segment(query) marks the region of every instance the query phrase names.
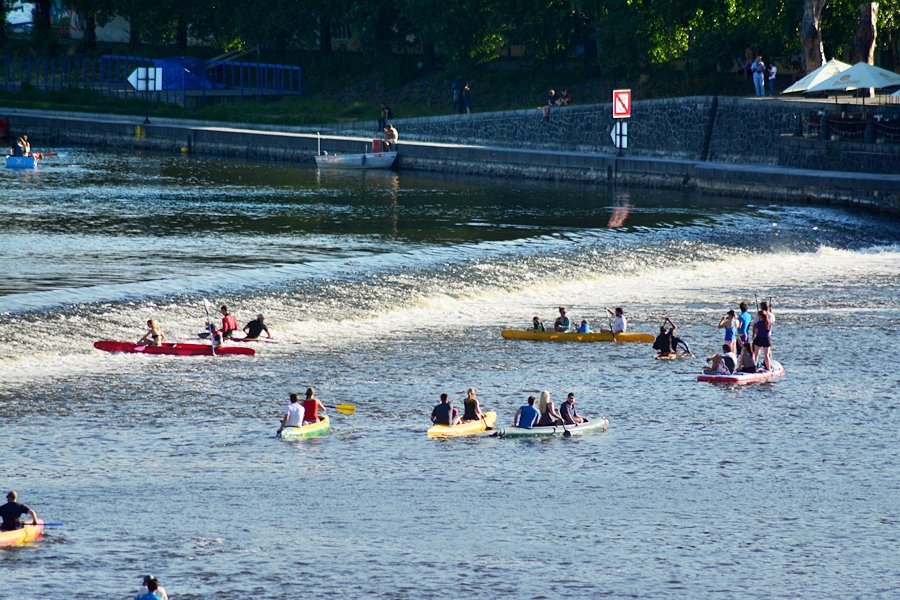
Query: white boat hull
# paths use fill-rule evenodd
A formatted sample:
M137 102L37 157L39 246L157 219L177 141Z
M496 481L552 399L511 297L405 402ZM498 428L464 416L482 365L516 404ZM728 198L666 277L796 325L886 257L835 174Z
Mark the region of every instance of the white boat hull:
M397 151L390 152L378 152L354 154L340 154L334 155L324 154L315 156L317 168L361 169L390 169L396 160L397 156Z

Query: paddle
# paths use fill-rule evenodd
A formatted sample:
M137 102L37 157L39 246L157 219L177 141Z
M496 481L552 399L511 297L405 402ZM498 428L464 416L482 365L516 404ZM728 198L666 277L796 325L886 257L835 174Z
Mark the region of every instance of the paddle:
M213 356L216 356L216 349L215 351L216 343L214 337L212 336L213 328L211 321L209 309L211 304L206 298L202 298L203 301L206 315L207 329L210 333L211 351ZM280 436L280 429L279 434Z
M564 419L562 425L563 431L564 429L563 437L567 438L572 436L572 432L565 428L567 427L566 426Z
M327 406L327 408L332 408L336 410L342 414L351 415L356 412L356 407L351 404L339 404L332 406Z
M493 431L493 428L488 425L483 412L482 414L481 412L481 420L484 422L486 431Z
M60 521L53 521L49 522L44 522L43 525L46 528L50 527L51 528L60 527L64 526L64 523Z

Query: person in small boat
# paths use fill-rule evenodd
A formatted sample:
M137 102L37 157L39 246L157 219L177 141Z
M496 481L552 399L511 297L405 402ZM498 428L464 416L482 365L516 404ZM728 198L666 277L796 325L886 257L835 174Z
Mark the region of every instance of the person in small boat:
M587 418L578 415L575 404L575 397L574 393L569 393L567 396L567 400L561 404L559 411L561 417L564 423L569 424L575 424L575 425L588 422Z
M398 140L398 132L396 128L389 122L384 129L384 143L385 151L394 151Z
M161 346L165 336L158 323L155 319L151 318L147 322L148 331L137 342L138 345L145 344L156 346Z
M566 313L567 312L565 307L560 306L558 310L559 310L559 317L557 317L554 323L554 331L559 332L564 332L568 330L571 323Z
M537 331L544 332L545 328L542 322L538 316L534 316L532 323L532 327L533 331Z
M538 404L538 410L540 415L537 426L545 426L562 425L563 421L562 417L557 410L550 397L550 391L544 390L541 394Z
M754 361L758 364L759 358L759 354L763 353L763 366L766 371L770 371L772 358L771 351L771 323L768 311L763 309L765 302L763 302L760 309L757 314L757 319L754 323L753 328L754 335L753 340Z
M441 402L434 407L431 416L432 423L436 425L445 425L450 426L460 424L460 418L457 410L453 408L447 393L442 393L440 397Z
M737 331L736 352L740 353L743 345L747 344L749 345L751 329L753 319L751 313L749 312L747 303L742 301L739 305L740 312L737 318Z
M17 502L17 491L9 491L6 497L7 502L0 507L0 518L2 518L2 523L0 523L0 531L11 531L21 529L24 525L19 521L19 517L28 514L32 519L32 525L38 525L38 518L36 512L23 504Z
M757 365L754 358L751 344L748 343L743 345L741 352L738 358L738 371L746 373L755 373L757 370Z
M324 420L324 416L318 414L318 411L326 412L326 408L322 402L315 397L315 392L314 388L310 387L306 389L306 396L303 402L304 414L304 424L310 423L314 423L318 421Z
M724 342L730 346L731 352L735 352L736 324L735 325L736 318L735 311L732 309L727 312L727 314L721 318L718 324L718 329L724 329Z
M164 591L160 593L161 589L157 580L151 577L147 579L145 576L145 581L143 585L147 590L147 592L137 595L134 600L167 600L168 598Z
M232 338L234 332L239 330L237 319L234 315L230 314L228 306L223 304L220 308L222 315L222 328L217 332L223 340Z
M31 153L31 148L30 143L27 135L21 135L17 140L16 146L14 148L14 155L19 156L29 156Z
M242 331L245 333L245 337L249 339L258 339L264 330L268 338L272 338L272 336L265 324L265 316L261 313L254 319L246 324Z
M280 436L285 427L300 427L303 423L305 414L305 410L299 393L290 393L290 403L285 407L279 428L276 433L276 436Z
M155 585L155 594L162 600L168 600L168 596L165 589L159 584L158 578L151 575L144 576L142 586L150 592L151 588L150 584L152 581Z
M660 328L659 332L652 346L658 352L658 356L662 357L671 355L677 353L677 347L675 335L676 327L669 317L666 317ZM667 323L672 326L667 330L666 326Z
M583 334L590 333L590 326L587 320L582 320L578 328L577 329L577 333Z
M526 404L520 407L515 413L513 421L513 425L517 427L529 429L533 427L538 421L540 417L540 412L533 406L536 400L534 396L529 396Z
M706 361L711 363L711 367L703 369L705 374L718 375L726 375L734 373L737 363L737 359L729 344L724 343L721 352L708 357Z
M464 411L462 419L462 422L482 420L484 416L480 408L480 403L477 397L475 388L468 388L466 397L463 402L464 406Z
M626 332L627 330L627 320L624 315L624 311L621 307L617 307L614 312L607 307L606 310L610 317L614 317L614 321L612 325L612 331L614 335Z

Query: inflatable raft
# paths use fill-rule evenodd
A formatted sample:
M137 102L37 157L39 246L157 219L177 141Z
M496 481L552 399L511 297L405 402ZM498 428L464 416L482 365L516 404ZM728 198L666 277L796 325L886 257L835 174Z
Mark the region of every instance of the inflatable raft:
M595 420L590 420L586 423L576 425L554 426L543 426L528 428L515 427L502 428L499 432L499 437L530 437L553 436L564 436L566 431L573 435L580 435L592 431L607 431L608 427L608 420L605 418L598 418Z
M697 381L722 384L735 384L739 385L744 384L768 381L783 376L785 371L782 365L777 361L771 361L772 367L772 371L767 371L752 373L737 372L732 374L715 375L713 374L702 374L698 376Z
M651 343L655 341L655 337L647 333L636 333L626 332L615 335L608 331L603 331L587 333L563 332L526 330L518 329L501 329L501 336L506 339L564 342L632 342Z
M465 422L458 425L451 426L445 425L435 425L428 429L426 433L431 437L458 437L475 435L487 431L488 427L493 428L497 415L495 411L489 411L482 413L485 415L483 420Z

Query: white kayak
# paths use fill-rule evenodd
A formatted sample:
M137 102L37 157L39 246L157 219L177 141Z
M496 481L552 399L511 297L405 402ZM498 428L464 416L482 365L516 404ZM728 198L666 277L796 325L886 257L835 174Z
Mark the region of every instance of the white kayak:
M608 427L608 419L604 418L597 418L597 419L576 425L554 426L541 426L529 428L518 427L514 426L500 429L498 433L500 437L517 437L566 436L566 431L571 435L580 435L592 431L607 431Z

